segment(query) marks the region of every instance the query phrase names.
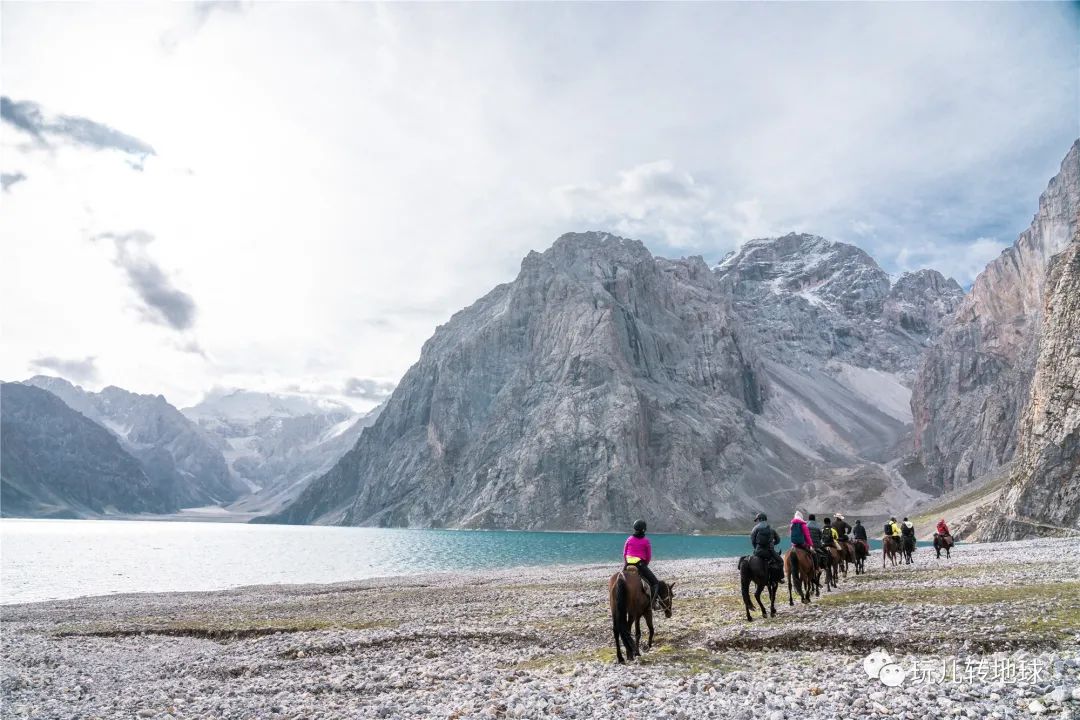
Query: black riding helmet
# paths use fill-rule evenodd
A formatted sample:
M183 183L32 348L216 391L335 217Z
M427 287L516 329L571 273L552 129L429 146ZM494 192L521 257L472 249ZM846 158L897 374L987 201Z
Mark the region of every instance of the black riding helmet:
M634 534L639 536L643 536L646 532L647 526L646 522L642 518L634 522L633 528Z
M767 517L764 512L760 512L755 516L754 521L757 522L767 521Z

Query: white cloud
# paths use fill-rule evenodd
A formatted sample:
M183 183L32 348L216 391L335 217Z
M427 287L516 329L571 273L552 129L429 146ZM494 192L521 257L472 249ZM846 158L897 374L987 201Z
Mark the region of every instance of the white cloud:
M950 261L959 281L990 251L977 238L1006 244L1028 223L1040 193L1075 134L1077 7L1068 4L966 5L468 4L251 3L234 13L180 4L6 4L2 31L5 95L38 104L57 116L86 118L155 149L140 174L120 154L59 143L46 152L26 150L8 126L0 130L6 172L27 178L3 195L0 264L5 349L0 375L18 378L36 357L95 357L102 380L190 405L213 384L278 391L292 385L340 390L347 378L399 379L437 324L517 271L521 257L568 230L606 229L643 238L657 254L701 253L711 261L747 238L799 229L859 243L891 270L902 270L898 248L908 248L907 261ZM84 237L138 227L154 235L153 260L198 306L198 340L124 312L132 297L106 243L86 243Z

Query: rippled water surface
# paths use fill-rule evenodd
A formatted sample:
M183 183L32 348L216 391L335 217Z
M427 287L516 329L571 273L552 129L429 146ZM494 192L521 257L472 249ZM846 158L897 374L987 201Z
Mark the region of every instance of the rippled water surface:
M125 592L211 590L245 585L277 583L325 583L422 572L575 563L619 562L625 534L428 530L256 525L221 523L88 520L6 520L0 521L0 602L13 603ZM665 559L736 556L749 552L746 536L651 535L657 565Z

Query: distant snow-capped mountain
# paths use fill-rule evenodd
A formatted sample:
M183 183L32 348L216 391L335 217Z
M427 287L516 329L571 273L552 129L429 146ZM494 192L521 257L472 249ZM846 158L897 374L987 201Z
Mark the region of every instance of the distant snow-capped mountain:
M247 512L271 512L295 498L313 478L325 472L353 446L362 431L378 417L379 407L368 413L358 413L345 404L324 398L243 390L213 390L200 404L184 409L183 413L205 432L219 439L223 446L225 459L233 474L247 486L249 492L229 508Z

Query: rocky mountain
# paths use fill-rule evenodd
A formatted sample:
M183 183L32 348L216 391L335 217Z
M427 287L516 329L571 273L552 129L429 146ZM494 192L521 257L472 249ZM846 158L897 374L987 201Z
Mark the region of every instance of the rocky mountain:
M5 517L75 517L110 513L167 512L178 509L169 489L147 476L139 462L123 449L115 436L47 391L18 383L4 383L0 389L0 509Z
M141 395L111 386L95 394L58 377L37 376L23 382L54 394L70 407L113 433L127 452L137 459L148 477L159 487L167 489L173 507L193 507L226 503L237 498L247 489L232 477L222 452L223 444L203 431L159 395Z
M712 269L700 258L669 260L653 257L640 243L599 232L564 235L546 252L528 254L515 281L501 285L437 329L376 420L347 455L284 510L264 521L381 525L609 529L623 526L645 507L657 530L717 529L744 522L755 509L787 510L809 497L844 496L845 506L887 512L887 504L920 497L898 470L882 463L910 430L907 386L920 353L962 293L957 285L931 272L916 273L894 284L869 256L853 247L802 234L753 242Z
M248 492L229 508L239 512L273 512L294 499L315 476L323 474L353 446L363 430L374 422L379 409L360 415L344 404L305 396L265 393L243 390L214 390L197 405L184 409L183 413L205 433L215 438L223 449L225 458L232 473L246 485Z
M1044 296L1049 262L1076 236L1080 211L1080 140L1073 145L1039 202L1039 208L1029 228L976 278L974 285L935 344L929 349L918 372L912 402L915 425L915 446L930 483L946 491L1001 472L1016 453L1023 407L1027 404L1040 351L1040 330L1043 326Z
M991 540L1014 539L1038 535L1059 535L1066 532L1080 533L1080 236L1075 236L1065 250L1051 260L1047 275L1042 325L1038 337L1038 355L1029 398L1020 422L1016 456L1009 471L1009 479L998 502L978 512L975 537Z
M894 281L862 249L810 235L790 234L781 238L751 241L716 267L716 272L732 286L734 312L759 355L772 394L756 421L758 431L772 433L795 447L808 449L812 469L803 473L810 481L802 493L806 501L837 502L853 509L852 497L877 500L877 508L863 507L881 514L923 498L916 490L924 486L921 474L909 472L908 454L911 428L910 389L920 357L962 300L963 289L933 269L903 274Z

